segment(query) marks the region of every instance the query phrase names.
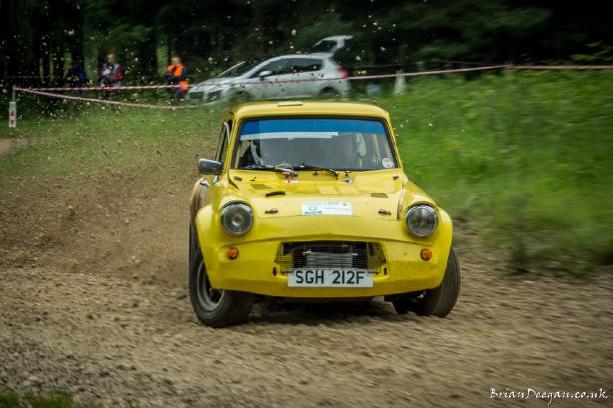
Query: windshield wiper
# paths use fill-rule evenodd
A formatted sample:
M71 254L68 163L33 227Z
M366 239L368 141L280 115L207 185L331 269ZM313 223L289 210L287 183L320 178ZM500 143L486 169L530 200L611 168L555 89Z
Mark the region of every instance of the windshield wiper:
M290 173L288 174L295 177L299 174L293 169L291 165L284 163L281 164L278 164L273 166L271 165L258 165L250 166L249 169L258 170L263 170L274 171L282 173Z
M338 178L339 173L337 170L330 168L323 167L310 165L308 164L302 163L299 167L300 170L314 170L315 172L322 171L326 171L332 174L336 177Z

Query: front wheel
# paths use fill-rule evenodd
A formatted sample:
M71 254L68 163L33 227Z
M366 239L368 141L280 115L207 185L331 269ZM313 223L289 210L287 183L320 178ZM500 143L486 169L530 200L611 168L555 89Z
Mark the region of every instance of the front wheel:
M254 298L252 294L241 292L225 290L218 290L213 288L208 277L200 248L195 244L190 259L189 284L191 302L195 312L200 321L207 326L217 328L224 327L241 323L245 321L249 315ZM193 232L190 235L190 242L195 238Z
M405 295L391 302L398 314L404 314L410 311L422 316L431 316L444 317L451 312L457 300L460 290L460 270L458 262L453 250L451 248L443 281L439 287L429 290Z

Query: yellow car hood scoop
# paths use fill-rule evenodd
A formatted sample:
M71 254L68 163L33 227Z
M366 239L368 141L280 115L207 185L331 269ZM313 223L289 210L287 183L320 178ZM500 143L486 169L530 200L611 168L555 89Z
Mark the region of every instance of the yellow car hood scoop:
M276 173L262 173L249 177L245 177L245 172L241 172L238 183L235 175L231 176L242 197L251 204L256 216L263 218L293 216L334 216L373 217L381 219L395 219L399 200L402 194L402 181L391 173L387 178L380 174L354 173L349 177L342 176L338 178L326 175L314 176L303 173L294 178L288 178Z

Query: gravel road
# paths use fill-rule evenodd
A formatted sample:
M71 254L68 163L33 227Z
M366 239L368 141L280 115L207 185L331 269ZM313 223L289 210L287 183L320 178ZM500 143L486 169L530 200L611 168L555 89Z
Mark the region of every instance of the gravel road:
M490 399L490 389L591 390L610 387L613 376L611 343L613 332L612 281L606 280L580 285L548 278L537 281L502 279L484 263L463 262L464 288L455 311L447 319L397 316L389 305L377 300L367 305L259 305L246 325L220 330L205 328L195 320L185 289L93 271L79 273L40 267L5 268L0 274L0 387L26 392L70 391L80 403L108 406L265 406L332 406L336 407L387 406L506 406L511 402L524 406L526 401ZM528 400L529 405L546 406L544 401ZM594 403L573 401L572 406Z

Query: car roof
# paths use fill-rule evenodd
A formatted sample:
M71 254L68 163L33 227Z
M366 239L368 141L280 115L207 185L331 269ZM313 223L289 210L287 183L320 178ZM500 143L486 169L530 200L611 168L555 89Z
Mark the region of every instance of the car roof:
M310 57L315 58L327 59L333 62L336 62L332 59L333 53L325 52L314 52L316 53L303 54Z
M325 59L327 55L307 54L289 54L285 55L282 55L274 57L272 57L262 62L279 59L300 58L321 58Z
M256 102L250 102L234 106L230 110L229 114L235 119L239 119L247 117L301 116L302 115L312 116L320 115L323 116L342 116L373 117L385 119L389 120L389 115L387 111L373 104L360 102L315 101L260 101Z

